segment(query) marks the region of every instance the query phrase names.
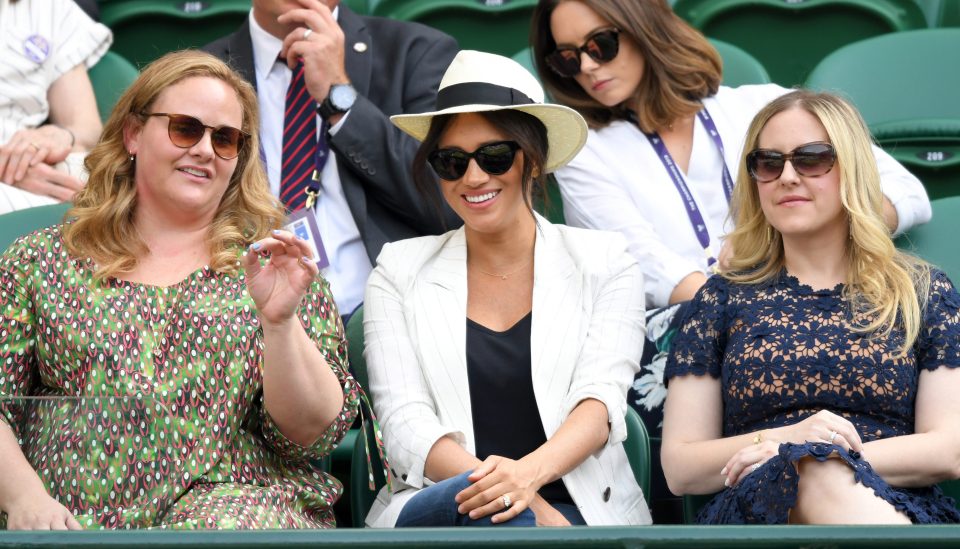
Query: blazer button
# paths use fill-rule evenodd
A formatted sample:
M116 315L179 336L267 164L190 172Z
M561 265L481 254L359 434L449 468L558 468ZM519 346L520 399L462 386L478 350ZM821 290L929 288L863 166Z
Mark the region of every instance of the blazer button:
M403 481L406 481L408 476L406 473L401 476L401 477Z
M603 495L603 500L604 502L608 502L610 498L611 494L611 489L609 486L604 490Z
M368 164L364 161L360 161L359 163L361 168L366 171L368 170Z
M367 173L372 176L373 176L376 174L376 170L372 168L368 168L370 169L367 169Z

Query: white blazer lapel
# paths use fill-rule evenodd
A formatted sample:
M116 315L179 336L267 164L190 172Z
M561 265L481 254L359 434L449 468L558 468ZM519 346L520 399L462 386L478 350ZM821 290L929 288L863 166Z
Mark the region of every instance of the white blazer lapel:
M537 234L535 253L532 326L531 331L531 349L533 386L544 428L548 437L558 429L562 421L560 414L563 396L568 392L572 375L585 334L582 328L589 319L585 319L582 284L576 268L567 250L560 231L538 215L538 220L541 227Z
M416 284L418 290L413 297L414 322L423 365L423 372L428 384L432 386L438 416L443 425L469 427L463 434L468 451L474 453L474 439L466 360L466 312L467 302L466 245L464 232L461 227L443 246L424 275L423 283Z

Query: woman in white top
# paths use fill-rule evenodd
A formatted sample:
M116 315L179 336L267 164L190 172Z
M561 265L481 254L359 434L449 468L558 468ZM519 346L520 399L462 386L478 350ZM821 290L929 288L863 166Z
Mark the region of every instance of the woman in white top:
M740 150L749 121L766 103L790 90L774 85L743 86L735 89L721 86L721 61L717 52L700 33L674 14L665 0L541 0L535 14L534 56L544 85L555 101L578 109L591 127L588 142L578 157L556 175L562 189L565 217L571 225L622 232L645 272L648 308L690 300L711 272L712 264L720 255L731 186L737 175ZM929 203L921 183L881 149L874 148L885 194L884 219L890 229L898 232L930 219ZM677 170L676 182L661 159L665 152L652 140L657 137ZM696 227L702 217L703 231Z
M370 388L390 461L393 486L382 489L366 521L372 526L647 524L651 517L623 450L627 388L637 370L643 342L643 285L640 270L620 235L553 225L533 212L530 200L546 174L573 158L586 138L586 124L574 110L558 105L543 105L543 92L535 78L510 59L473 50L458 53L439 86L436 113L393 116L395 125L423 142L415 160L415 179L422 189L438 184L425 173L429 165L439 177L443 197L464 222L462 229L385 245L367 285L364 326Z
M86 179L82 163L86 153L97 141L102 126L87 70L98 62L113 41L109 28L92 20L71 0L0 0L0 45L5 53L0 56L0 213L33 206L71 200Z

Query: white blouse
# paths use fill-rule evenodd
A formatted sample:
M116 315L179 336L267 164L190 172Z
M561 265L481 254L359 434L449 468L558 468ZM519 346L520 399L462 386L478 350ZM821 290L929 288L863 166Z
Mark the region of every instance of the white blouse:
M697 238L678 190L646 137L629 121L617 121L604 128L590 131L586 145L574 160L555 174L561 189L566 223L575 226L620 232L626 236L630 252L637 258L644 273L647 308L666 306L674 287L691 272L708 272L708 257ZM724 160L735 181L747 129L755 114L770 101L791 90L772 84L730 88L722 86L716 95L702 101L720 133L725 151L724 159L699 118L695 118L693 145L685 180L702 214L710 236L710 254L718 258L724 234L730 230L728 218L729 206L724 193L721 174ZM923 184L884 151L874 147L883 191L896 210L899 218L897 233L930 220L931 209Z

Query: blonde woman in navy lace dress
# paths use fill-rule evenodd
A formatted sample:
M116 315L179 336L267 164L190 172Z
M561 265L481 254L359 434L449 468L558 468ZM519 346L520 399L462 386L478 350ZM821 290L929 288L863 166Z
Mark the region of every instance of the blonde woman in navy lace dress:
M736 254L727 273L710 279L695 297L678 333L665 375L669 385L665 416L662 459L669 488L677 494L718 494L701 510L698 520L705 523L957 523L960 515L935 484L957 477L960 460L960 399L960 297L946 274L896 250L881 217L881 192L868 132L857 112L837 96L796 91L775 100L756 116L746 136L744 166L734 192L735 230L730 237Z

